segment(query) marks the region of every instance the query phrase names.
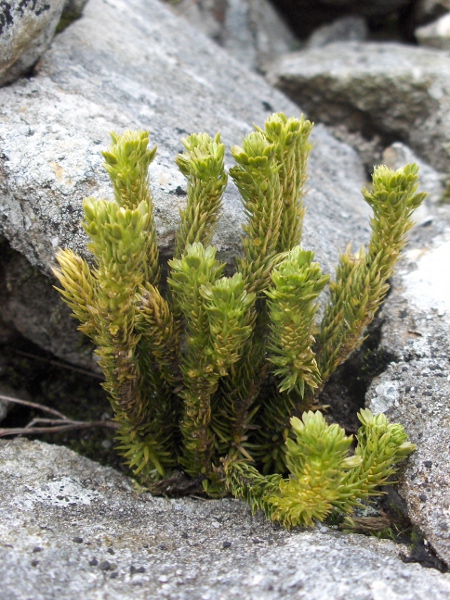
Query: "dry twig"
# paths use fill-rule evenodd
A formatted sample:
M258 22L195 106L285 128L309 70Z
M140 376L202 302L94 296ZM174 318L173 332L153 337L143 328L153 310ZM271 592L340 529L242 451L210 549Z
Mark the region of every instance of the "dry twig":
M111 420L89 421L78 421L67 418L64 414L56 410L40 404L0 394L0 400L18 404L41 410L59 418L56 419L34 418L26 427L20 428L0 428L0 437L10 436L31 435L60 433L71 431L99 427L114 429L118 429L118 424ZM35 424L47 424L47 427L36 427Z

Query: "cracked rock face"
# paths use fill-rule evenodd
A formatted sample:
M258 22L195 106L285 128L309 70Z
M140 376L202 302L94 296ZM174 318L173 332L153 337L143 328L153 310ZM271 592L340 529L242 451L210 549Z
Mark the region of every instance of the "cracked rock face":
M287 54L272 64L267 73L268 81L304 107L312 117L326 123L343 123L351 130L362 131L368 138L376 133L391 141L404 141L424 159L432 162L434 167L446 172L450 169L450 91L448 74L450 70L450 56L446 52L392 43L337 42L326 47Z
M323 527L319 529L286 531L266 521L262 514L252 515L244 503L231 499L207 502L195 499L169 500L134 491L130 480L65 448L23 440L0 442L0 476L3 483L0 489L0 574L3 600L46 600L51 593L60 600L120 598L124 600L167 598L174 600L219 600L229 598L244 600L274 600L305 597L315 600L358 598L364 599L445 600L450 596L450 575L423 568L417 564L403 564L398 555L407 549L388 541L357 535L346 535Z
M450 564L450 494L449 485L450 437L450 284L446 267L450 260L450 215L445 206L434 210L434 218L432 223L415 231L405 259L393 281L393 289L382 311L383 328L380 348L395 357L384 373L374 380L367 396L368 407L377 412L384 412L390 420L401 423L418 449L409 457L398 489L406 502L409 516L414 524L418 526L440 557Z
M175 3L168 4L172 10L184 18L227 50L231 56L249 68L257 71L263 68L264 64L280 55L293 49L296 41L291 31L279 15L269 0L204 0L194 3L189 0L182 0Z
M415 34L420 44L424 46L433 47L444 50L450 50L450 13L448 13L429 24L418 28L415 30Z
M50 2L45 0L10 0L1 3L0 10L0 86L12 82L28 71L48 48L53 38L65 4L65 0L54 0Z
M415 15L418 23L427 23L431 20L441 16L446 13L450 11L450 0L419 0L415 9Z

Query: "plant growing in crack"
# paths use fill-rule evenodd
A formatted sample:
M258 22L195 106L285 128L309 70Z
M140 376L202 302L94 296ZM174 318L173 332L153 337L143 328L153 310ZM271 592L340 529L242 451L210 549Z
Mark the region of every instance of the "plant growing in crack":
M55 269L63 297L81 324L79 328L93 340L119 428L118 448L141 481L153 491L179 493L201 483L206 494L215 497L230 491L285 525L311 525L314 519L324 519L333 509L348 513L360 500L374 495L395 471L394 466L414 450L400 424L389 424L385 416L361 410L356 450L351 454L352 439L337 425L328 425L318 409L318 396L330 375L362 342L365 329L384 300L393 270L412 224L411 215L426 196L417 192L418 168L412 164L394 172L383 166L375 168L372 189L363 189L363 197L373 210L370 244L353 254L349 246L341 256L333 280L323 274L312 252L301 247L305 187L312 124L304 118L290 118L276 113L231 150L236 163L229 173L241 193L246 219L243 228L243 253L236 263L236 273L228 278L211 242L220 213L227 177L220 135L193 134L183 140L186 151L175 159L187 182L187 203L181 217L166 283L162 281L148 170L157 148L149 149L148 131L112 135L112 147L102 154L114 188L114 201L84 199L85 227L95 263L94 267L67 248L58 254L59 269ZM317 317L320 295L328 285L329 293L320 323ZM185 474L184 484L177 474L180 468Z

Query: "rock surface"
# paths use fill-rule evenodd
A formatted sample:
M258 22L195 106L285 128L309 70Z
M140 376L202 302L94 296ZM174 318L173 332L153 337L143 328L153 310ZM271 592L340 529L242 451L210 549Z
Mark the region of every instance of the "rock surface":
M390 420L403 424L412 442L417 444L417 450L408 459L399 490L406 502L410 518L421 530L439 555L450 565L450 490L448 485L450 457L450 307L449 280L446 267L450 260L450 211L448 207L434 208L433 221L426 226L417 228L401 269L394 278L392 291L382 311L383 326L380 350L391 356L393 361L382 375L374 380L367 396L368 407L377 412L384 411Z
M328 45L322 48L288 54L273 63L267 73L268 81L283 91L308 111L312 118L327 123L345 123L350 130L362 131L368 138L377 133L384 136L386 141L404 141L426 160L432 161L434 167L445 172L450 170L450 89L448 74L450 70L450 57L446 52L391 43L372 43L342 42Z
M336 42L361 41L367 40L368 35L368 28L365 19L359 16L348 16L337 19L330 24L323 25L315 30L306 43L306 49L317 48Z
M83 196L111 196L99 151L106 147L110 129L149 128L160 152L151 170L158 229L163 259L171 256L179 206L183 206L185 185L172 160L181 148L180 137L196 130L220 131L227 146L239 143L253 121L259 124L274 110L298 115L299 108L178 19L155 0L89 0L82 18L57 37L30 77L0 90L0 231L12 247L0 246L5 294L0 300L3 319L41 346L76 364L91 365L91 356L79 348L74 321L69 321L48 277L58 246L68 246L85 255L86 239L79 224ZM3 559L0 574L9 594L18 579L24 584L21 598L44 598L53 585L59 597L121 597L220 598L238 594L240 598L281 598L286 597L388 599L449 597L449 577L398 562L398 548L388 543L324 531L286 533L257 518L252 519L242 504L229 500L221 502L167 501L146 496L135 497L127 480L64 450L22 441L1 443L0 471L10 484L0 491L6 517L0 520ZM399 484L412 518L441 557L450 562L448 467L450 461L448 285L443 276L450 241L448 207L430 206L415 233L410 252L383 314L381 350L395 359L369 391L370 406L401 422L418 446ZM346 123L363 132L380 133L389 142L400 138L441 169L448 169L450 136L448 78L449 56L442 52L389 44L336 44L300 54L304 94L299 101L315 117ZM304 246L313 248L327 271L350 239L357 246L368 239L367 214L358 189L366 182L360 159L350 147L333 139L322 126L315 129ZM215 240L222 258L229 261L238 253L242 211L235 188L230 187L226 195L223 219ZM393 162L408 151L396 147Z
M268 0L208 0L200 2L193 2L189 0L182 0L176 3L168 3L176 13L185 18L195 27L207 35L228 51L231 56L249 68L258 71L268 62L298 46L293 34Z
M418 0L415 9L415 16L417 23L426 23L441 16L446 13L450 11L450 0Z
M184 203L185 181L176 168L174 158L181 149L180 137L195 131L206 131L213 136L219 129L227 147L241 142L253 122L261 124L274 110L298 115L300 110L263 80L232 60L223 50L173 15L156 0L113 1L89 0L82 17L58 36L37 67L33 78L19 81L0 91L0 231L15 249L48 276L58 247L69 247L86 256L86 237L80 224L83 198L90 195L110 197L111 191L100 153L109 144L109 132L135 128L150 129L153 143L158 144L158 155L150 171L154 197L156 220L163 260L171 257L179 209ZM338 252L351 240L358 245L367 240L369 233L366 207L359 192L366 179L360 161L351 147L338 142L321 127L317 127L313 138L317 145L311 157L307 218L305 225L305 246L316 249L318 259L328 271L334 265ZM25 295L33 296L26 323L16 325L20 331L36 331L35 341L64 359L76 361L77 347L69 349L62 320L57 330L41 316L48 313L51 280L47 281L48 296L43 290L44 282L34 296L29 287L21 291L22 285L11 286L13 296L7 300L17 307ZM224 212L215 241L222 259L231 261L239 251L243 211L235 188L230 185L225 197ZM29 327L33 318L37 324L35 329ZM228 153L227 166L233 164Z
M87 600L114 598L128 599L169 598L173 600L224 600L231 597L243 600L277 600L285 598L387 600L421 600L426 597L445 600L450 596L450 576L415 564L403 564L398 555L407 549L389 542L357 535L346 535L326 528L286 531L266 521L261 513L253 517L242 502L231 499L206 502L194 499L168 500L134 492L131 481L113 471L83 458L65 448L21 440L0 443L0 476L3 483L0 489L0 574L3 600L46 600L50 597L67 600L83 597Z
M65 4L65 0L54 0L50 3L43 0L26 1L11 0L1 3L0 10L0 86L13 81L27 72L47 49L52 40L58 24Z
M70 309L61 302L60 294L52 288L48 277L44 276L36 266L32 266L22 254L4 244L0 248L3 292L0 296L0 311L1 319L8 327L9 331L2 342L8 344L18 333L28 340L32 341L37 347L45 349L73 364L85 367L92 371L98 371L98 366L92 355L92 348L89 344L83 343L84 339L77 330L78 323L70 317Z
M418 41L422 46L432 47L444 50L450 50L450 13L448 13L437 20L431 23L418 28L415 30L415 34Z

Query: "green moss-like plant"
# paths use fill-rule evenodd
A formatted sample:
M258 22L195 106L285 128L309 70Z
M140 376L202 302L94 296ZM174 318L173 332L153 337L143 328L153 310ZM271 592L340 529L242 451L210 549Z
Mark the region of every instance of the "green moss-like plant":
M361 410L356 452L350 456L351 440L338 425L328 425L317 407L317 398L327 379L347 356L362 343L365 327L370 323L388 291L388 282L412 224L411 215L425 197L417 192L417 167L410 164L396 173L382 166L375 169L372 189L362 193L373 210L371 239L368 248L342 254L333 280L323 274L312 253L301 248L305 189L312 123L276 113L231 151L237 164L229 172L241 194L246 218L243 228L243 251L233 276L226 277L211 242L219 216L227 178L220 135L194 134L183 140L186 151L175 161L187 180L187 205L183 211L166 283L162 282L148 171L157 149L149 149L148 131L112 135L111 149L103 154L114 189L114 201L85 199L85 228L95 262L93 267L68 249L58 253L55 274L61 285L61 294L81 324L80 329L93 340L119 428L119 449L138 477L152 490L193 490L176 474L180 470L213 497L230 491L285 525L311 525L314 519L323 519L333 510L348 512L361 500L377 493L377 486L387 483L395 465L413 450L401 426L388 424L386 417ZM317 319L319 296L329 283L329 295L320 324Z
M286 480L280 475L263 476L246 461L224 461L228 484L236 497L243 497L254 510L261 509L271 518L280 522L287 527L299 525L312 526L314 519L323 520L335 509L347 514L362 500L379 494L376 488L388 482L388 478L395 472L393 465L403 460L414 450L415 446L407 441L407 437L400 424L389 424L383 413L375 416L366 408L357 415L362 424L357 435L358 444L353 456L348 454L353 437L346 436L344 430L336 424L328 426L321 412L305 412L301 420L295 417L290 420L296 439L287 439L286 463L291 476Z

